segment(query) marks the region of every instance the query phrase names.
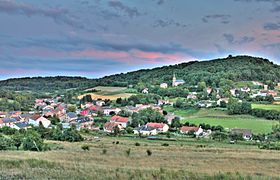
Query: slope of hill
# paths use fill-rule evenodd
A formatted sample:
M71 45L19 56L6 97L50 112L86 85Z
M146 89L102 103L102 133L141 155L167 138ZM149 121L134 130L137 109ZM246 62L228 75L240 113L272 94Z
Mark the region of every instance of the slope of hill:
M105 86L120 86L125 87L129 85L135 85L141 82L151 84L159 84L162 82L166 82L171 83L172 76L175 73L178 79L184 79L188 85L195 85L201 81L205 81L208 86L220 86L223 80L242 81L265 81L269 80L279 82L280 80L280 66L273 63L266 59L247 56L242 56L230 57L222 59L218 59L207 61L195 61L173 65L160 67L152 69L147 69L107 76L99 79L89 79L81 77L67 77L63 76L49 77L19 78L0 81L0 88L7 90L11 90L20 91L24 90L37 91L55 91L75 88L84 89L91 88L98 85Z
M209 85L215 85L219 86L221 79L236 81L265 81L269 80L274 81L280 81L280 66L273 63L266 59L254 57L246 56L239 56L233 57L229 56L228 58L211 60L212 61L194 61L180 64L161 67L152 69L135 71L124 74L119 74L105 77L97 80L102 86L107 84L119 86L125 86L131 84L135 84L139 82L148 82L152 84L158 84L162 82L171 82L172 77L175 72L177 78L185 80L187 84L191 85L195 85L201 81L205 81Z

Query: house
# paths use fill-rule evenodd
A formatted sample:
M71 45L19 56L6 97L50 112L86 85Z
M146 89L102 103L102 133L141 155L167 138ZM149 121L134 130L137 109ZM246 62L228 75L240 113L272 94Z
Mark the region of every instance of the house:
M78 118L77 114L74 112L68 112L67 114L66 112L65 119L66 122L76 121Z
M38 114L33 114L35 115L31 116L28 122L30 124L35 126L39 126L40 122L41 122L44 127L46 128L50 127L51 123L51 121L42 116Z
M207 93L208 95L212 93L213 89L211 88L207 88Z
M77 122L77 129L88 128L86 129L91 129L92 124L93 126L93 120L91 118L84 116L83 117L79 117L76 122Z
M231 129L231 133L234 134L242 134L243 139L248 140L250 140L252 137L252 133L250 129Z
M160 89L161 88L165 89L168 88L168 84L166 83L161 83L160 85Z
M103 111L104 115L109 116L111 113L112 115L112 111L114 114L118 114L121 110L120 108L104 108Z
M249 87L243 87L239 90L241 90L241 92L249 93L251 90Z
M197 96L194 94L189 94L187 97L187 99L197 99Z
M174 87L185 84L185 81L183 80L177 80L175 74L173 75L172 84L173 88Z
M156 135L157 133L157 132L156 128L145 126L147 125L143 125L138 128L133 130L134 134L140 134L146 136L152 135Z
M148 88L144 88L142 91L143 94L148 94L149 92L148 93L149 89Z
M19 130L22 129L24 129L32 128L33 127L29 124L24 122L18 122L13 124L9 127Z
M65 106L64 104L61 104L52 111L53 115L57 116L58 117L65 115L66 111Z
M103 101L96 101L96 105L101 107L105 105L105 102Z
M279 91L273 90L260 90L259 92L262 94L266 94L266 96L272 95L273 97L276 96L277 96L278 92Z
M161 123L147 123L146 126L152 128L156 129L158 133L159 132L163 132L163 133L168 131L169 127L167 124Z
M114 128L118 127L120 130L123 130L123 127L119 124L115 122L108 122L104 124L103 128L104 132L113 133L114 132Z
M0 118L5 118L6 117L6 113L4 112L0 112Z
M3 118L2 121L3 122L2 127L5 126L11 127L13 124L17 122L18 121L14 118Z
M127 127L129 120L129 118L118 116L117 115L113 116L110 120L110 122L114 122L120 125L125 128Z
M203 101L199 101L197 104L197 106L201 108L205 108L212 107L214 102L213 101L205 100L201 100Z
M165 105L171 105L172 107L173 103L174 102L170 102L169 100L158 100L158 105L157 103L158 106Z
M217 101L217 105L220 106L221 106L221 102L225 102L227 105L229 101L229 98L221 98Z
M180 133L184 134L188 134L190 132L194 132L195 135L198 136L202 134L203 133L203 129L200 127L185 126L184 126L180 128Z
M19 116L20 120L20 121L27 122L28 122L29 118L33 115L29 114L25 113L26 114L22 114Z

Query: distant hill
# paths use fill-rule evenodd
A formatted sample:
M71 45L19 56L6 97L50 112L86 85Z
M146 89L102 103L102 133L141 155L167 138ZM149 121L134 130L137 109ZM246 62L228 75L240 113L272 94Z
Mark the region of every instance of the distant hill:
M222 79L236 81L259 81L263 82L268 80L280 82L280 66L271 62L266 59L248 56L238 56L234 57L230 56L228 58L218 59L207 61L195 61L151 69L135 71L124 74L120 74L108 76L102 78L97 80L100 85L106 85L108 84L118 86L126 86L131 84L133 85L139 82L154 84L159 84L163 82L167 82L171 83L172 77L175 72L177 79L181 79L185 80L187 84L191 85L195 85L201 81L205 81L207 85L212 86L218 86Z
M50 92L76 88L83 89L84 89L95 86L95 81L82 77L74 77L60 76L56 76L54 77L35 77L29 78L31 77L19 78L8 79L6 80L0 81L0 89L4 90L23 91L37 91Z
M89 79L81 77L67 77L63 76L49 77L19 78L0 81L0 88L4 89L22 91L22 90L41 91L55 91L75 88L84 89L90 88L98 85L109 86L122 86L135 85L141 82L151 84L159 84L163 82L171 83L173 74L175 72L177 79L184 79L188 85L195 85L201 81L205 81L208 86L219 86L221 80L244 81L259 81L263 82L269 80L277 82L280 82L280 66L269 61L269 60L261 58L246 56L239 56L233 57L229 56L228 58L218 59L207 61L195 61L173 65L160 67L152 69L147 69L107 76L99 79Z

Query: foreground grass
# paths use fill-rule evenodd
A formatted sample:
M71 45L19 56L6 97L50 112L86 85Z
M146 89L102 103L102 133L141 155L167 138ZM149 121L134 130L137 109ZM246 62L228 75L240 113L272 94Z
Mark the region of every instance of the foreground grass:
M280 111L280 105L268 104L252 104L252 108L254 109L258 109L271 110L275 110Z
M105 137L94 141L78 143L48 142L60 147L56 150L45 152L6 151L0 153L0 165L1 171L0 179L102 179L251 179L279 179L279 173L280 169L279 164L280 159L279 152L275 151L259 150L255 146L241 145L233 145L198 141L200 140L182 140L174 142L169 142L169 147L163 147L161 141L150 141L143 139L133 138L111 138ZM90 151L82 151L80 146L87 143L90 147ZM152 156L147 156L146 149L152 150ZM128 157L124 151L131 149L131 153ZM103 149L107 150L106 154L102 154ZM140 143L140 146L135 146L135 142ZM119 141L119 144L112 144L117 141ZM200 146L202 142L204 146Z
M255 133L268 133L272 131L272 126L277 124L280 122L276 121L272 121L248 115L228 115L226 112L219 109L200 109L198 110L190 108L191 109L183 109L177 110L171 107L170 107L166 110L169 110L169 112L174 112L176 116L180 116L182 119L182 123L187 122L189 122L198 125L202 123L213 125L220 125L224 127L229 129L234 128L245 128L250 129Z

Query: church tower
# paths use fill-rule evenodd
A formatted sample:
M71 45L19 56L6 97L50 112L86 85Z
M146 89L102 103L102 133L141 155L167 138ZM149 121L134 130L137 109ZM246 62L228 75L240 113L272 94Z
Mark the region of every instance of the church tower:
M176 77L174 72L172 82L172 86L175 87L176 85Z

